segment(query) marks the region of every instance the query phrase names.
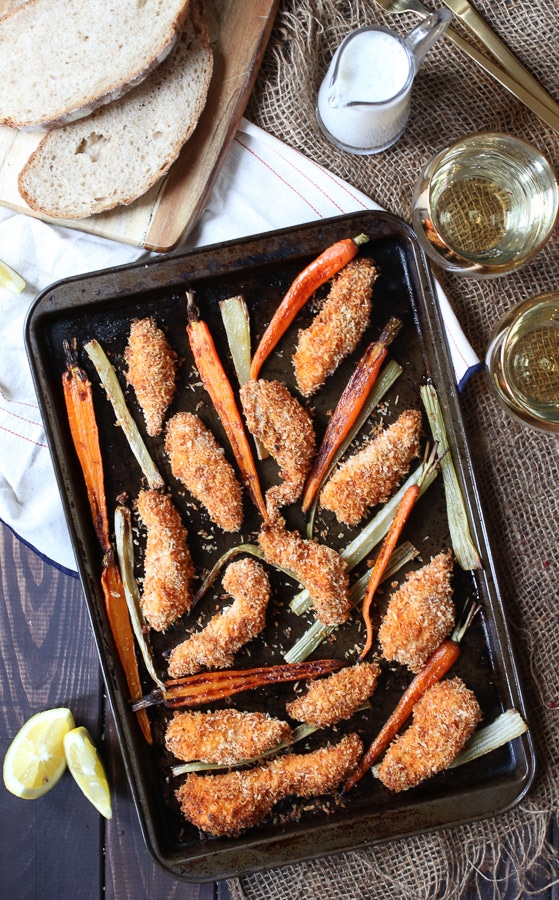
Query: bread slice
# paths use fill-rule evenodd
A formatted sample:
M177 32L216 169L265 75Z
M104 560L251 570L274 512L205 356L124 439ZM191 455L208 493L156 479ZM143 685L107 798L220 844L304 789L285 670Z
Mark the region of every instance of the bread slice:
M27 130L54 127L86 115L102 104L112 101L143 80L169 53L188 12L189 0L55 0L29 0L0 19L0 123Z
M165 174L193 131L204 107L213 67L213 58L199 0L192 0L190 15L171 54L141 85L113 103L97 110L89 117L51 131L44 137L20 173L18 183L20 194L31 208L53 218L81 218L131 202L144 193Z

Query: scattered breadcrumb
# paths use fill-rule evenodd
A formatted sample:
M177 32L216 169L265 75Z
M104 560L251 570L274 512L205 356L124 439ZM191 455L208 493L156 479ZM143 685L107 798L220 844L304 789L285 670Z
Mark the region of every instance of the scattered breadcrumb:
M280 468L280 473L283 483L269 488L266 493L267 506L272 510L282 506L295 503L301 495L306 477L310 469L316 450L316 439L310 414L282 383L260 379L246 382L241 389L240 397L248 427L257 440L261 442Z
M379 630L378 637L384 658L406 665L414 672L419 672L430 655L451 632L455 622L455 609L451 579L453 568L452 552L450 550L439 554L419 570L411 572L402 586L391 596Z
M235 771L223 774L201 776L190 774L184 784L177 790L176 795L185 818L204 831L217 836L235 836L260 822L280 800L292 795L308 797L332 792L356 766L364 747L358 735L350 734L335 745L324 747L307 754L289 754L278 757L271 762L246 771Z
M233 663L236 652L264 629L266 622L266 611L270 596L270 586L267 574L263 567L253 559L247 557L231 563L227 568L222 581L223 587L233 598L234 602L222 612L215 615L206 626L173 649L169 659L169 677L174 678L195 673L205 668L218 669L229 668Z
M372 695L376 687L381 670L379 664L364 662L338 671L327 677L312 682L306 694L286 705L286 711L291 718L314 725L320 728L328 726L350 717L362 703Z
M167 425L165 448L170 460L173 475L183 483L194 497L206 508L212 520L225 531L236 532L241 528L243 518L242 489L231 466L225 457L224 451L219 445L213 435L197 416L186 412L179 412L172 417Z
M368 510L389 498L408 472L412 459L419 455L422 419L419 410L407 410L391 425L374 438L363 448L340 465L321 491L320 502L322 507L333 512L340 523L355 525L367 514Z
M353 352L370 321L372 291L378 272L371 259L359 258L350 261L332 280L330 291L320 311L308 328L299 331L298 345L293 356L293 362L298 389L307 398L317 391L337 368L343 359Z
M137 509L147 531L147 537L144 561L144 577L141 603L144 615L150 626L156 630L163 631L190 609L193 597L192 584L195 573L187 542L187 532L176 509L168 496L154 490L147 490L140 493L137 500Z
M480 707L475 696L458 677L437 683L427 690L414 709L412 725L392 742L375 773L388 789L398 792L415 787L422 781L446 769L455 758L474 731L482 718Z
M167 749L179 759L187 762L198 760L212 764L233 765L243 760L255 758L283 741L289 742L292 736L292 729L288 723L261 712L242 712L231 708L208 712L192 711L176 713L169 723L166 732L165 742Z

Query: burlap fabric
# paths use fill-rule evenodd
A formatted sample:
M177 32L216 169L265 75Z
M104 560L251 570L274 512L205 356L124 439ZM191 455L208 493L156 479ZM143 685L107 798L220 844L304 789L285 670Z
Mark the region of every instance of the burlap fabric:
M515 809L497 818L233 880L229 884L235 900L291 900L310 897L355 899L360 898L452 898L466 896L522 897L559 878L559 855L550 843L557 807L557 762L559 755L559 636L558 613L559 437L523 428L500 410L481 373L471 379L463 395L462 402L492 544L508 610L522 682L532 719L539 769L533 790ZM315 123L315 98L332 53L349 30L367 23L388 24L404 35L419 21L413 14L387 16L372 0L282 0L271 39L247 112L248 118L362 190L386 208L409 220L413 186L422 164L438 150L467 133L486 130L503 131L531 141L546 153L559 173L559 136L444 39L425 58L414 85L412 113L406 133L392 149L371 158L340 153L323 139ZM513 304L540 292L559 288L559 234L557 228L553 239L526 269L492 281L473 281L439 274L464 330L482 358L494 324ZM553 0L475 0L478 9L552 94L559 95L559 5Z

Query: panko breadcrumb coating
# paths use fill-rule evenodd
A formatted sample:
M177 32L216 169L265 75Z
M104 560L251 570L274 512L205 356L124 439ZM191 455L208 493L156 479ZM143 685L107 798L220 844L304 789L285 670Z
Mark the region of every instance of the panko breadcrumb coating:
M452 551L447 551L439 554L419 570L411 572L402 586L391 596L379 630L378 637L384 658L406 665L414 672L419 672L430 655L451 632L455 622L455 610L451 580L453 568Z
M306 540L297 532L287 530L281 517L277 515L270 523L263 526L258 541L268 563L289 569L308 591L313 601L318 619L325 625L342 625L348 618L351 608L351 601L349 595L349 579L344 560L334 549L312 540Z
M422 781L446 769L455 758L473 733L482 718L480 707L475 696L458 677L437 683L427 690L414 709L412 723L404 733L393 741L375 772L377 776L390 790L398 792L415 787Z
M161 433L165 414L174 397L176 382L177 356L168 343L166 337L153 318L132 321L128 343L124 356L128 366L127 381L133 388L144 415L148 435L153 437Z
M333 512L339 522L355 526L367 513L369 509L388 500L407 473L413 458L419 456L422 419L419 410L407 410L390 426L369 442L365 447L342 463L333 474L321 492L320 497L321 506Z
M363 662L340 670L325 678L312 682L307 693L286 705L286 710L290 718L323 728L350 717L374 692L381 670L379 664Z
M167 726L165 741L167 749L179 759L187 762L198 760L208 763L224 765L233 765L243 760L249 760L259 756L283 741L290 742L292 735L292 729L288 723L261 712L243 712L232 709L222 709L210 712L191 711L176 713Z
M283 483L269 488L266 493L267 506L272 509L295 503L300 496L316 450L316 439L310 414L282 383L260 379L246 382L241 388L240 397L248 428L278 464Z
M226 569L222 582L224 590L233 597L234 602L222 612L215 615L206 626L173 649L169 659L169 677L174 678L195 673L205 668L222 669L232 666L236 652L264 629L266 622L266 611L270 596L270 586L267 574L263 567L251 558L244 558L231 563Z
M307 754L289 754L278 757L271 762L246 771L234 771L223 774L201 776L190 774L184 784L177 790L176 795L185 818L202 830L216 836L235 836L259 823L272 809L275 804L288 796L295 795L308 798L331 792L354 770L363 750L361 739L355 734L350 734L335 745L324 747Z
M356 347L369 323L371 308L372 291L378 272L371 259L359 258L350 261L332 280L330 291L320 311L308 328L299 331L298 345L293 356L293 362L298 388L304 396L309 397L319 389L340 364Z
M234 532L240 530L243 518L242 489L229 462L214 436L196 415L185 412L179 412L173 416L167 424L165 448L170 460L173 475L184 484L189 491L207 510L211 519L225 531Z
M195 571L187 544L187 532L174 505L168 496L153 490L147 490L140 493L137 500L137 509L147 531L147 538L144 562L144 578L141 602L144 615L150 626L156 630L163 631L190 609L193 597L192 586Z

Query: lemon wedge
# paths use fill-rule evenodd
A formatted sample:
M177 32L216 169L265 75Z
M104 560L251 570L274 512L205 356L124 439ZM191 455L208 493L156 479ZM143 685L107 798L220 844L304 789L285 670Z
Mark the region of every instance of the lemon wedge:
M14 270L0 259L0 287L5 287L16 293L20 293L26 286L24 279Z
M67 767L63 742L66 734L76 727L72 712L66 708L56 708L42 711L28 719L14 738L5 756L3 767L3 777L6 788L15 796L25 799L34 799L43 795L55 785Z
M69 731L64 738L64 750L68 767L78 785L84 794L102 816L108 819L112 817L111 797L105 772L89 733L83 725Z

